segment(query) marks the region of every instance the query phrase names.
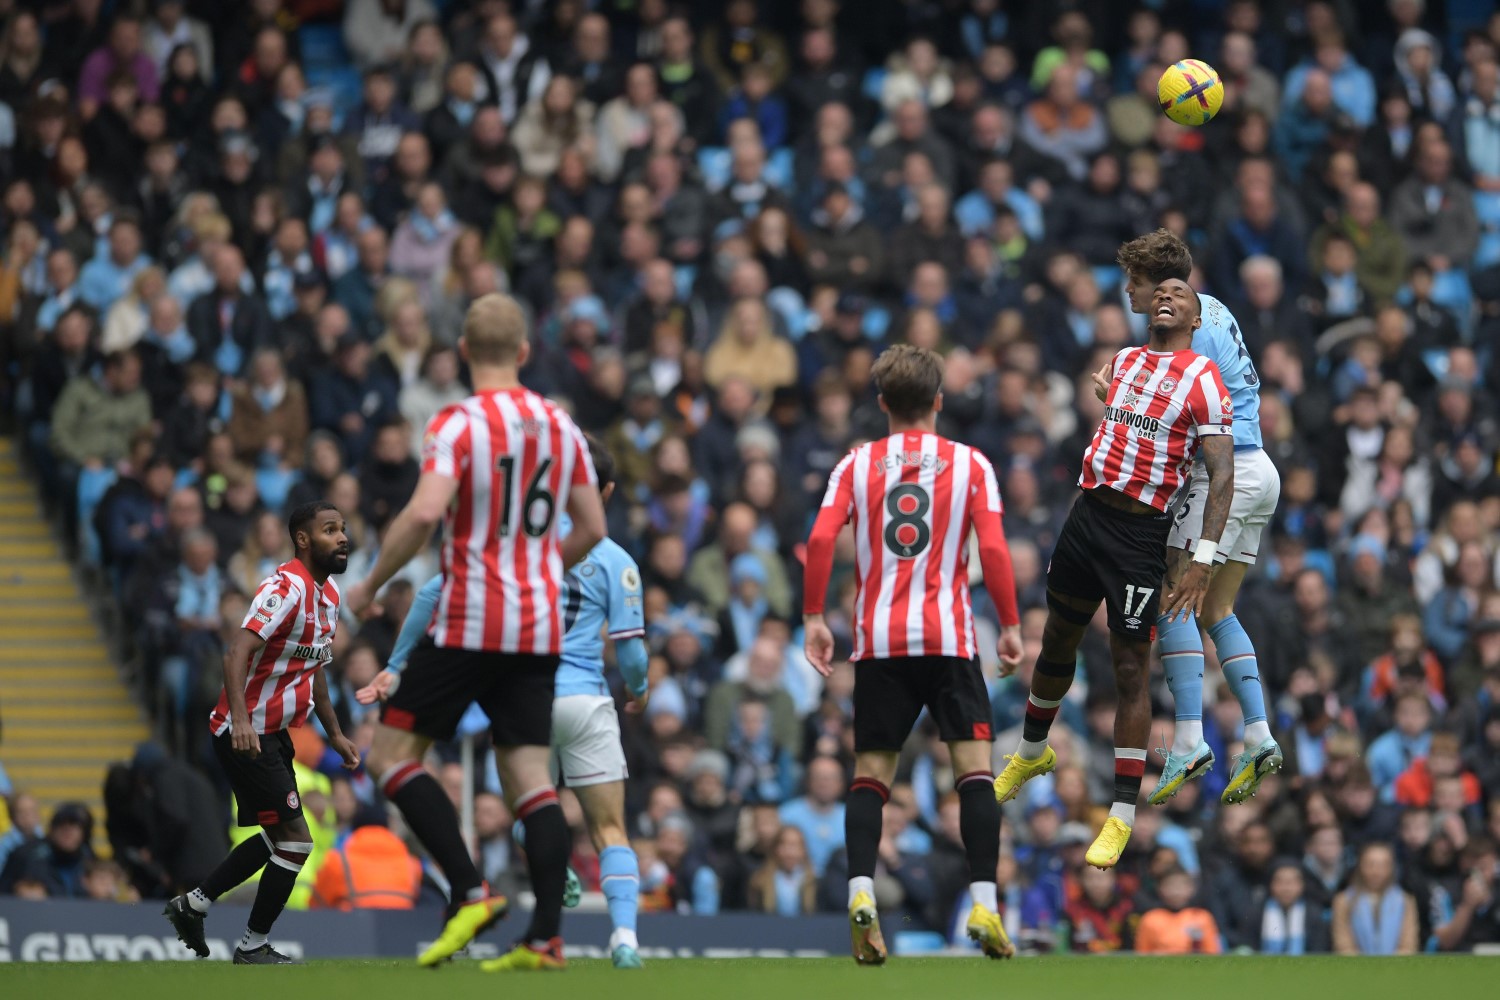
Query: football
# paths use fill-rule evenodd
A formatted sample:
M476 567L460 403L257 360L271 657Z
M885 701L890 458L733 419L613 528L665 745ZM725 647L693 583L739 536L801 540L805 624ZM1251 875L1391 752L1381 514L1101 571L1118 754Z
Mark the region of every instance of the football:
M1224 87L1219 74L1205 62L1195 59L1186 59L1173 64L1164 71L1158 82L1158 97L1161 109L1168 118L1180 124L1194 127L1204 125L1215 117L1223 103Z

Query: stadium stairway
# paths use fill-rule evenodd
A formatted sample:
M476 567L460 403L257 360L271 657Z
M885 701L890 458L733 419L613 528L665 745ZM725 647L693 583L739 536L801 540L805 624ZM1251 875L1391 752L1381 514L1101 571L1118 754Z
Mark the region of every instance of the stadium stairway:
M42 507L34 485L22 471L14 438L0 438L0 727L0 758L14 785L39 797L45 817L60 803L73 800L86 804L95 817L95 846L105 847L102 786L109 763L130 759L135 744L149 737L147 723L117 669L104 634Z

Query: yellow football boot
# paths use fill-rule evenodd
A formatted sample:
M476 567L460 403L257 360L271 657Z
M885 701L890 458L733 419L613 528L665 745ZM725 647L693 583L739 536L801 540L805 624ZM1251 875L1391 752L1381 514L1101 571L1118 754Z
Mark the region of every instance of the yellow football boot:
M1101 869L1112 868L1117 864L1130 838L1132 828L1116 817L1111 816L1107 818L1100 832L1086 853L1085 857L1086 863Z
M481 963L481 971L488 972L531 971L560 971L566 968L566 963L563 953L563 943L561 938L553 938L545 949L537 949L528 944L519 944L508 953L498 958Z
M1006 803L1015 797L1024 783L1034 778L1052 771L1056 766L1057 758L1053 749L1049 745L1041 757L1036 759L1026 759L1017 754L1005 756L1007 763L1004 769L995 779L993 785L997 802Z
M857 893L849 908L853 956L859 965L881 965L886 961L887 951L880 928L878 914L874 900L869 893L861 891Z
M448 959L469 945L478 935L504 918L508 912L509 904L505 896L495 895L462 906L447 922L440 936L418 958L419 966L432 967Z
M970 939L978 943L986 956L993 959L1008 959L1014 956L1015 949L1005 930L1000 916L976 903L971 909L967 923L967 933Z

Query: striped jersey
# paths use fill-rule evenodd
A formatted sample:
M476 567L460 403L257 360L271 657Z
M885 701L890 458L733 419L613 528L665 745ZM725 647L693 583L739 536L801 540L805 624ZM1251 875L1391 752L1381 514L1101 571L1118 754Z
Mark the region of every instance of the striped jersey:
M246 704L254 732L263 735L302 725L313 705L313 678L315 670L331 661L333 642L338 623L342 594L331 577L320 588L304 565L295 558L283 564L259 586L242 625L266 643L251 659L245 689ZM213 735L224 735L232 729L227 694L223 692L209 719Z
M1141 346L1121 350L1114 358L1112 379L1105 406L1105 414L1084 457L1079 485L1085 489L1107 486L1164 512L1184 479L1202 436L1233 434L1232 400L1213 361L1192 351L1157 352Z
M564 578L558 521L573 487L597 488L586 440L571 419L553 403L521 387L477 394L444 409L430 421L424 439L422 470L456 480L459 487L446 515L442 559L444 585L431 631L437 647L537 655L558 655L565 630L560 607Z
M978 655L968 580L969 536L972 529L979 531L982 551L987 542L1005 555L1003 567L991 580L987 561L986 581L1003 619L1014 618L1014 585L1000 521L1003 509L994 469L988 459L971 448L931 433L908 431L863 445L850 452L833 471L809 545L804 604L807 613L822 612L828 567L814 564L812 551L820 536L830 551L832 537L848 522L853 522L856 554L856 586L853 660L932 655L970 659Z

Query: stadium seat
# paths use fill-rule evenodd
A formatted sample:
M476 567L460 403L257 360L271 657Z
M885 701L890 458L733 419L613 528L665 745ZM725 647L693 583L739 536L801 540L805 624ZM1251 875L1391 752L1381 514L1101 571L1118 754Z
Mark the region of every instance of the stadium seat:
M1115 264L1097 266L1090 268L1102 297L1108 299L1111 295L1112 291L1122 284L1124 275L1122 269Z
M339 24L315 24L302 27L298 32L298 43L304 68L309 74L314 70L343 68L350 65L351 59L344 43L342 29Z
M732 157L730 151L723 147L705 147L700 149L697 155L697 163L706 189L711 193L717 193L725 187L729 180Z
M333 94L335 118L339 122L357 106L362 99L363 82L359 71L351 67L332 67L320 69L309 69L306 74L308 85L328 88Z
M255 477L260 500L268 509L277 510L282 509L291 488L300 477L300 473L277 468L255 470Z
M695 265L679 265L674 270L674 283L679 297L685 300L691 299L698 269Z
M1456 267L1434 275L1433 301L1451 312L1457 321L1461 333L1467 338L1472 331L1474 298L1467 274L1464 270Z
M894 933L891 943L891 951L897 955L940 954L946 949L947 942L943 935L935 931L904 931Z
M794 151L788 147L781 147L772 152L763 173L763 178L765 182L778 189L789 189L793 186Z
M862 93L868 98L879 104L882 98L883 86L888 74L887 70L882 67L875 67L867 70L862 83Z
M793 341L799 341L806 335L808 310L801 295L794 289L787 287L779 287L770 290L766 298L768 306L783 320L789 336Z

